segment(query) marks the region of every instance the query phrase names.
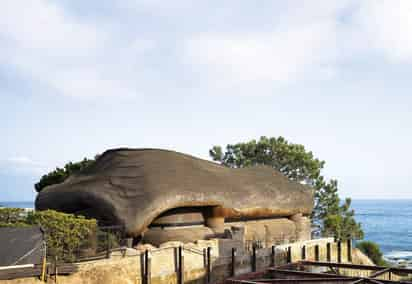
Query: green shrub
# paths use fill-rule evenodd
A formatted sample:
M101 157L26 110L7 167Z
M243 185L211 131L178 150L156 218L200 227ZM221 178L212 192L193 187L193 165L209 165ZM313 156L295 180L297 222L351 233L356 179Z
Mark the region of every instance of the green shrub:
M51 210L27 212L23 209L13 208L0 208L0 227L24 227L37 225L44 229L49 255L56 256L61 260L66 261L74 261L76 252L84 248L90 249L96 246L95 241L97 226L97 221L94 219L87 219L82 216L76 216L72 214L63 213Z
M120 238L115 232L98 230L96 239L97 241L97 252L101 252L106 251L107 248L116 248L120 246L119 242Z
M84 247L89 247L96 232L97 224L96 220L92 219L87 219L82 216L76 216L72 214L68 214L50 210L38 211L27 214L27 224L39 225L45 232L48 250L50 255L55 255L62 259L69 261L74 260L76 251Z
M30 225L26 223L21 222L11 223L0 222L0 228L9 227L9 228L12 227L14 228L19 227L17 228L26 227L30 227Z
M0 224L4 224L5 225L10 224L10 225L18 223L24 223L26 220L26 216L27 214L25 210L20 208L0 208Z
M39 182L34 185L37 192L39 192L47 186L64 182L70 175L83 171L94 163L98 156L97 154L95 159L89 159L85 158L81 161L77 162L70 162L65 165L63 169L58 167L54 170L45 175L42 176Z
M371 241L361 241L356 244L356 247L371 259L376 265L381 266L386 266L389 264L383 259L383 255L380 249L379 245Z

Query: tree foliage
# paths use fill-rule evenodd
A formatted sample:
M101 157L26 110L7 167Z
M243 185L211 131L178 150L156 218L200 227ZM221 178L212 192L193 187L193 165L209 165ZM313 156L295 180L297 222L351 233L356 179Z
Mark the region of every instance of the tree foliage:
M220 146L215 146L209 151L210 155L214 160L222 163L223 165L234 168L245 167L256 165L268 165L279 171L290 179L299 182L305 182L310 184L318 178L324 165L324 161L320 161L314 157L312 152L307 152L303 145L289 143L282 137L273 138L261 137L258 142L254 140L245 143L231 144L227 145L224 154Z
M377 265L382 266L386 266L387 262L383 259L383 255L380 249L379 245L371 241L361 241L356 244L356 247L366 255Z
M24 209L18 208L0 208L0 227L25 227L29 225L26 222L26 214Z
M5 207L7 208L0 208L0 222L7 223L12 223L23 222L25 221L25 217L24 213L25 213L24 209L18 208L9 208Z
M86 219L82 216L76 216L72 214L63 213L51 210L26 212L22 209L14 208L0 208L0 226L14 227L39 226L44 230L46 237L47 247L49 255L58 256L60 260L70 261L74 260L75 252L83 247L90 247L90 243L96 233L97 227L97 222L93 219Z
M332 207L327 214L322 217L323 222L323 226L322 231L324 235L329 236L333 236L339 239L351 239L349 238L362 239L364 236L364 234L360 223L357 223L355 219L355 214L354 210L350 208L351 204L351 198L346 198L344 202L339 206L335 209L336 205L332 205Z
M95 159L89 159L85 158L81 161L77 162L69 162L62 168L57 167L56 169L47 174L42 176L39 182L35 184L35 188L38 193L47 186L64 182L70 175L80 172L87 168L95 162L96 156Z
M27 223L33 225L38 225L45 231L48 249L50 254L60 256L66 260L73 260L75 252L83 246L88 246L92 235L96 234L97 222L93 219L87 219L82 216L76 216L72 214L68 214L46 209L45 211L37 211L29 213L27 217Z
M263 136L258 141L254 140L233 144L228 144L224 151L220 145L215 147L208 151L213 160L232 168L238 168L259 165L265 165L270 166L277 170L293 181L306 184L315 189L315 207L312 217L312 221L314 225L318 226L323 235L332 235L336 237L344 239L352 237L355 238L363 238L363 232L359 223L354 220L354 212L350 207L351 202L348 198L342 205L338 193L338 184L337 180L331 180L327 181L321 174L322 169L324 168L325 162L316 158L311 151L307 151L303 145L290 143L284 137L274 137L268 138Z

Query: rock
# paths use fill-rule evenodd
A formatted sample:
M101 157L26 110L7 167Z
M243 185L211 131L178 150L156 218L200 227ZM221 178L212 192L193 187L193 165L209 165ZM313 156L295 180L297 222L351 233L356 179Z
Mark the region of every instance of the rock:
M151 228L145 232L143 238L142 237L143 242L148 243L155 245L160 245L164 243L169 242L168 243L176 241L186 243L190 242L194 242L200 239L206 239L210 238L214 236L214 232L209 228L202 226L203 227L183 228L164 229L158 228Z
M183 242L177 241L167 241L169 242L165 242L160 245L159 248L170 248L183 246Z
M134 256L139 255L139 250L130 248L126 248L123 250L119 251L115 251L111 253L111 256L119 256L123 257L128 256ZM145 249L144 250L140 250L140 251L144 251Z
M150 244L140 244L136 246L135 249L135 250L143 252L143 251L156 249L156 247Z
M210 247L214 247L218 246L218 239L212 239L210 240L198 240L194 243L199 247L205 248Z
M124 226L128 236L139 237L157 217L169 210L182 207L197 207L202 208L206 223L215 226L214 230L221 231L223 219L252 219L272 217L287 217L297 214L310 215L313 207L313 191L303 185L289 181L286 177L269 167L262 166L236 169L229 168L204 160L172 151L149 149L118 149L107 151L98 158L94 164L82 172L71 176L63 183L47 187L38 194L35 204L37 210L51 209L71 213L81 214L98 219L100 223ZM195 220L201 220L198 215L191 213L186 217Z
M352 251L352 257L353 261L351 261L355 264L366 265L374 266L375 265L371 259L358 249L357 248L353 248Z
M186 248L197 248L197 245L195 243L191 242L187 243L185 243L184 246Z

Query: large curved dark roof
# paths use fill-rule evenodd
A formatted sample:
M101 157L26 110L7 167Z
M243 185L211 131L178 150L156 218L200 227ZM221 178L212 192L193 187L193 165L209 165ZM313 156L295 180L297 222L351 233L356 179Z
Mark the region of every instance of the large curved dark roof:
M64 183L47 187L39 194L36 200L36 208L40 210L45 209L54 209L68 212L93 211L95 216L125 225L129 234L138 235L161 213L173 208L188 206L219 206L224 217L255 217L290 216L297 213L310 214L313 206L313 191L302 185L289 181L286 177L271 168L263 166L235 169L228 168L215 163L172 151L153 149L116 149L107 151L98 158L96 163L81 173L68 178Z

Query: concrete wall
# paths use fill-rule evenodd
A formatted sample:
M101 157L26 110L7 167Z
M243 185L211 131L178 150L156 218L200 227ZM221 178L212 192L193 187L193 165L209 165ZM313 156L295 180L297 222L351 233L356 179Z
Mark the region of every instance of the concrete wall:
M231 254L231 245L238 248L239 252L236 258L236 274L242 274L252 271L252 258L250 253L242 250L238 242L229 243L216 239L206 241L201 241L184 245L184 253L185 283L204 283L205 271L205 263L203 253L203 248L212 247L212 282L218 282L230 277L232 263ZM58 283L63 284L131 284L142 283L143 247L141 251L129 249L124 256L119 252L113 253L110 259L83 263L79 263L79 271L71 276L59 276ZM151 260L152 284L162 283L169 284L177 284L177 247L183 244L176 242L171 242L159 248L150 248ZM321 239L294 243L276 247L276 265L286 264L287 248L291 247L292 262L300 260L303 245L307 248L307 260L315 260L314 247L317 243L320 247L320 261L326 261L326 243L332 242L332 261L337 261L337 246L332 239ZM257 270L263 270L271 265L271 248L257 249ZM9 281L0 281L1 284L40 283L37 279L20 279ZM366 264L357 250L353 248L353 263ZM347 263L347 250L346 243L342 243L342 261ZM54 279L49 279L49 283L54 283Z
M233 231L233 227L244 228L244 235L243 237L245 242L261 241L262 247L270 247L273 245L292 243L298 241L311 240L311 228L310 219L297 214L291 218L266 219L241 222L233 222L225 224L225 228Z
M237 219L226 219L217 215L208 215L207 212L202 212L207 216L203 218L201 212L195 211L202 209L191 208L179 208L168 211L163 215L156 219L148 229L143 233L142 238L143 243L150 244L158 246L165 242L172 241L180 241L185 243L208 239L222 237L225 233L233 234L236 228L243 228L243 234L242 239L248 243L258 242L264 247L280 244L289 243L311 239L311 223L309 218L301 214L297 214L286 217L278 217L255 219L245 219L241 220Z

